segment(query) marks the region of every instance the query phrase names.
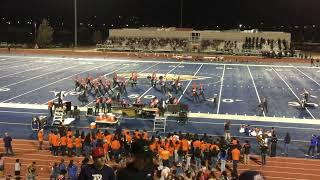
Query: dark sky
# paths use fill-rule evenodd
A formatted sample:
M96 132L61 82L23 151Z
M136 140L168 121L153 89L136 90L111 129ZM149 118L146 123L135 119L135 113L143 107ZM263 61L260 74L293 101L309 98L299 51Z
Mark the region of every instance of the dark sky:
M184 24L190 26L207 25L232 24L258 24L261 22L272 25L308 25L315 24L320 25L320 0L183 0L184 4L184 12L183 14ZM138 16L141 22L146 24L178 25L180 17L180 0L78 0L78 5L79 18L82 19L96 15L99 21L110 23L112 18L119 15L126 16ZM20 16L24 17L28 16L41 18L48 16L56 17L57 16L67 19L73 19L73 0L1 0L0 11L0 16Z

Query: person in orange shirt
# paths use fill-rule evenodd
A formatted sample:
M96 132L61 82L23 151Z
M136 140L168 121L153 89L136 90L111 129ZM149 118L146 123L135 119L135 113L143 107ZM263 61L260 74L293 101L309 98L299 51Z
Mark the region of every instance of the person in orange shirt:
M43 134L43 129L41 129L38 133L38 138L39 146L39 150L42 150L43 142L44 132Z
M170 153L168 150L161 148L159 151L159 155L162 161L163 166L165 166L169 167L169 163Z
M70 134L67 138L67 144L68 156L71 157L72 157L73 151L73 139L71 135Z
M117 136L116 135L114 139L111 143L111 147L113 155L113 158L117 161L115 162L119 162L119 158L120 158L119 156L121 152L120 151L121 146L120 141L119 141Z
M76 155L78 158L81 154L82 142L80 136L76 136L74 141L75 141Z
M60 149L63 157L65 155L67 148L67 136L62 136L60 139L60 146L61 144Z
M183 138L181 141L181 144L184 157L186 154L187 156L187 154L189 150L189 143L187 139Z
M49 146L50 151L52 152L53 151L52 142L52 135L54 134L53 131L54 130L51 130L48 136Z
M240 150L236 147L234 147L234 149L232 151L233 169L233 173L238 177L238 173L237 169L238 163L240 159Z
M70 127L69 127L67 131L67 137L72 136L73 136L73 133Z
M57 131L55 131L51 138L52 141L53 151L54 156L57 156L58 155L59 143L59 137Z

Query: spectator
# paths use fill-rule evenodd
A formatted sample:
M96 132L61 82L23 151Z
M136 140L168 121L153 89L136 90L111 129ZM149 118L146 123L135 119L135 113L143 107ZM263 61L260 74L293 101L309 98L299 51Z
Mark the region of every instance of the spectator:
M58 176L60 172L58 165L58 164L59 163L55 162L51 169L50 180L57 180Z
M73 160L70 160L70 162L67 168L68 176L69 179L72 180L77 180L77 172L78 168L77 167L73 162Z
M8 134L8 132L5 132L5 137L3 138L5 151L6 152L6 156L10 155L14 155L12 148L12 143L11 145L12 139Z
M250 151L251 147L250 142L247 140L245 140L245 143L243 145L243 149L244 149L243 153L244 157L244 164L249 164L250 159L249 154L250 156Z
M230 141L231 139L231 135L230 131L231 133L230 121L228 120L229 121L225 122L224 126L225 140Z
M60 162L58 168L59 166L59 172L64 171L62 170L67 171L66 168L65 164L64 163L64 159L62 158Z
M220 178L220 180L229 180L228 175L227 177L227 173L224 169L224 171L222 171Z
M2 178L4 175L4 156L1 152L0 157L0 177Z
M61 170L57 179L58 180L67 180L66 176L65 176L67 172L66 170L62 170L62 172Z
M318 144L316 135L313 134L311 140L310 141L309 150L308 148L308 153L305 155L308 157L310 156L310 152L311 154L312 159L314 156L315 148L317 144Z
M284 154L283 152L284 156L288 157L286 156L288 156L288 148L291 141L291 137L289 133L290 132L287 132L285 137L284 140Z
M131 153L133 157L133 161L127 165L127 167L120 170L119 169L118 176L118 180L138 179L145 180L152 180L153 178L153 163L152 152L150 151L149 144L147 141L143 140L140 139L132 143Z
M237 169L239 160L240 160L240 149L239 151L238 147L234 147L233 151L232 149L232 154L233 168L233 172L236 176L237 178L238 173Z
M320 143L317 143L317 158L319 158L320 154ZM320 136L317 136L317 142L320 142Z
M20 180L21 178L20 174L21 176L21 164L19 159L16 159L15 166L14 164L15 175L16 179L15 177L16 180Z
M81 169L81 170L86 167L87 167L89 160L90 159L86 157L82 160Z
M227 153L225 149L221 148L220 150L219 157L221 165L220 168L222 174L225 170L226 163L227 157Z
M249 171L245 171L240 174L239 179L240 180L265 180L265 178L260 172L256 171L252 171L248 170Z
M38 138L39 146L39 150L42 150L43 142L44 132L43 134L43 129L41 129L38 133Z
M277 142L278 140L275 134L273 134L271 141L271 150L270 157L276 157Z
M261 164L262 166L266 165L266 156L268 152L268 144L263 144L260 146L261 156Z
M219 151L220 150L218 145L217 147L217 143L214 141L211 145L210 147L211 155L211 171L214 171L212 172L216 171L216 167L218 158Z
M79 175L78 180L94 180L98 179L109 180L114 180L115 178L113 171L110 167L105 164L106 162L105 153L104 155L104 150L102 147L98 147L92 150L92 156L94 163L88 165L82 169ZM127 179L131 179L131 176L130 178Z
M35 179L36 175L36 166L35 168L36 162L33 162L27 166L27 169L26 180L35 180L36 178Z

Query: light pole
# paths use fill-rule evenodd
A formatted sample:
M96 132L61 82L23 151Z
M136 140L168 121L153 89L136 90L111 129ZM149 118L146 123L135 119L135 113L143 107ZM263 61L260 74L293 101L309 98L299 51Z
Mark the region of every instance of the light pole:
M37 29L37 25L35 21L34 24L34 42L36 45L36 41Z
M77 47L77 0L74 0L74 47Z
M180 28L182 28L183 24L183 0L180 0Z

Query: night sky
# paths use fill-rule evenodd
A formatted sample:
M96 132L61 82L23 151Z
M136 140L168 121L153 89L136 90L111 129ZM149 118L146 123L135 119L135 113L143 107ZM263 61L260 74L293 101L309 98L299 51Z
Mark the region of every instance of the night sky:
M185 26L193 27L194 26L206 26L229 24L248 24L252 25L262 23L272 25L320 25L320 0L183 0L184 8L183 18ZM113 19L119 15L124 17L133 16L139 17L141 24L147 24L173 26L178 26L180 18L180 0L78 0L78 11L80 20L90 17L97 16L97 21L108 23L112 23ZM30 16L31 18L54 17L59 17L65 20L72 20L73 16L73 0L1 0L0 11L0 16L13 17L25 17Z

